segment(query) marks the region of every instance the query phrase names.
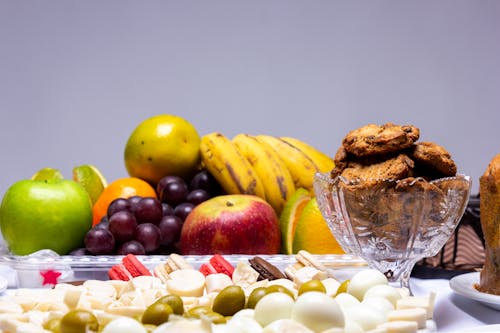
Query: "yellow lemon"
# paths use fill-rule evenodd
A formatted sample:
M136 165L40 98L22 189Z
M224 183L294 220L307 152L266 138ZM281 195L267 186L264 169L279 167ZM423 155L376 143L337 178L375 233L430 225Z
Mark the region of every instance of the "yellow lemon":
M319 209L316 198L312 198L303 209L296 226L293 241L293 252L296 253L300 250L305 250L311 253L318 254L343 254L344 252L334 237L330 230Z
M154 185L163 177L169 175L174 175L182 177L188 177L192 175L200 164L200 137L194 126L184 118L178 116L166 114L162 114L154 116L143 121L137 126L130 136L126 144L124 155L125 166L130 176L140 178Z

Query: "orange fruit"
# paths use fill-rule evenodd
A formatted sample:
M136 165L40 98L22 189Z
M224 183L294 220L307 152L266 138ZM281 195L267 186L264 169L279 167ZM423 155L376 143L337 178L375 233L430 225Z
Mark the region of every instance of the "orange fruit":
M315 197L314 196L306 205L302 211L296 225L293 240L293 253L296 253L300 250L305 250L314 254L343 254L345 253L333 235L321 213Z
M162 177L169 175L173 175L188 178L193 175L199 166L201 158L200 151L200 145L201 139L197 131L193 125L182 117L166 114L160 114L147 119L141 122L135 129L130 136L125 146L124 157L125 166L130 177L137 177L145 180L152 184L157 184Z
M287 254L293 254L293 240L296 227L299 218L304 208L311 198L309 191L303 188L298 188L290 198L286 201L282 212L280 216L280 226L282 238L282 253Z
M109 184L102 192L93 206L93 225L96 225L106 215L109 204L116 198L126 198L137 195L144 197L157 197L156 191L150 184L143 180L135 177L127 177L118 179Z

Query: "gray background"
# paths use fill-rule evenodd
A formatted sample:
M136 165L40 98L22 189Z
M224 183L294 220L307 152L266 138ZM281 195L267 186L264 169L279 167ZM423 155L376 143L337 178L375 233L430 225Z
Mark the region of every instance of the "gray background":
M123 159L123 150L128 136L140 121L155 114L170 113L184 117L194 124L201 135L217 130L231 137L240 132L295 136L333 155L347 131L369 123L411 123L421 128L421 139L435 141L448 148L459 167L459 171L473 176L475 192L478 187L478 179L493 156L500 153L498 127L500 123L500 1L79 1L13 1L0 0L0 196L16 180L29 177L38 169L48 166L58 168L69 178L74 165L94 163L109 181L126 175Z

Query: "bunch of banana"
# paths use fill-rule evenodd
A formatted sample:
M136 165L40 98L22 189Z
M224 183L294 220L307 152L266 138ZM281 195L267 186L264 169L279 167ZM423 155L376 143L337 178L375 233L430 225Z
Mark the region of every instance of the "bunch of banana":
M315 173L319 172L323 173L331 171L334 167L334 162L330 157L322 152L298 139L290 137L276 137L268 135L257 135L256 138L260 141L268 143L278 154L283 160L292 176L296 188L304 188L313 193L313 182Z
M274 208L279 216L286 202L295 191L295 187L292 176L285 164L275 150L265 142L261 142L253 136L246 134L238 134L232 140L243 156L247 159L254 169L262 182L264 187L265 196L265 200Z
M221 185L227 194L254 194L264 199L280 214L285 203L295 191L295 189L301 187L313 192L313 180L315 172L327 172L333 169L334 163L330 157L311 146L295 138L289 137L276 137L268 135L258 135L238 134L231 140L220 133L216 132L203 136L201 140L201 153L202 161L207 169Z
M265 195L263 183L250 163L240 152L234 143L228 138L219 132L215 132L206 135L201 138L200 149L202 162L207 170L209 171L222 187L227 194L251 194L256 195L265 199Z

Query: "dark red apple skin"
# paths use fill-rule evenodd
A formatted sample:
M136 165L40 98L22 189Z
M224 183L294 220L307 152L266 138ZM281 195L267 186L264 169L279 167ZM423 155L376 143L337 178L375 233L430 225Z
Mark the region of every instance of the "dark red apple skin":
M180 244L181 253L185 255L232 254L276 254L280 252L281 237L278 218L274 210L265 200L253 195L234 194L215 197L197 205L188 216L181 231Z

